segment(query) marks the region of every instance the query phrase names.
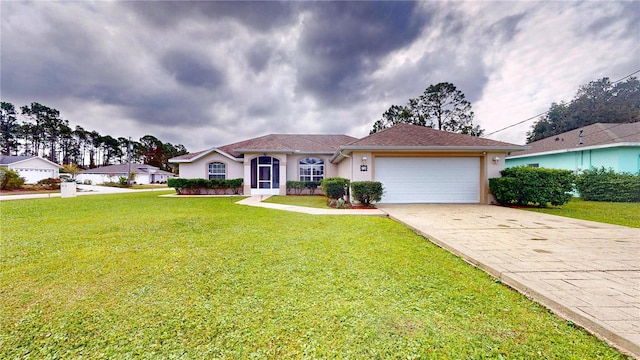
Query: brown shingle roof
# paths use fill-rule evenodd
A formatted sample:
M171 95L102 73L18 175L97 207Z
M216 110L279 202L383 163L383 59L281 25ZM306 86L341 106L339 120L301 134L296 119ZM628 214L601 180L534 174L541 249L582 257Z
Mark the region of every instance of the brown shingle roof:
M519 156L539 153L574 149L619 143L640 143L640 121L633 123L598 123L583 127L527 144L531 147L527 150L513 154L513 156ZM580 144L580 131L582 131L582 144Z
M210 149L208 150L204 150L196 152L194 152L183 155L178 156L170 159L171 160L189 160L208 151L212 150Z
M275 151L298 151L304 153L333 153L342 145L352 142L357 139L353 137L345 135L328 135L294 134L271 134L260 137L231 144L220 147L219 149L235 157L241 157L243 153L248 152Z
M392 127L373 134L351 143L347 147L401 147L449 147L453 148L468 147L519 147L519 145L483 138L467 135L443 131L421 126L406 124L399 124Z

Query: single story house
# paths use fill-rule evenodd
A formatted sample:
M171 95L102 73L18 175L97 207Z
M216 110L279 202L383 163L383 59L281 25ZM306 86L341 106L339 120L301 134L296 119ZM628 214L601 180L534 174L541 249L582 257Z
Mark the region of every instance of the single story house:
M102 184L106 182L118 182L120 177L127 177L130 170L134 177L131 181L138 184L166 183L168 178L175 177L175 174L162 170L154 166L143 164L129 164L126 163L99 167L82 171L76 177L76 182L81 183Z
M506 158L506 167L526 165L525 166L553 168L570 170L577 174L582 170L594 168L610 168L617 172L624 172L636 174L640 173L640 122L632 123L597 123L566 132L528 144L529 148L523 151L511 155Z
M59 178L59 171L60 165L41 157L33 155L29 156L14 156L0 155L0 167L8 168L17 172L20 177L24 178L26 184L34 184L41 180L49 178Z
M177 157L168 161L179 165L179 176L183 178L244 178L244 195L275 194L286 195L286 180L319 181L326 177L341 177L356 181L378 181L383 184L384 194L381 202L392 203L491 203L487 179L500 176L506 154L525 149L521 146L493 140L442 131L416 125L400 124L360 139L344 135L272 134Z

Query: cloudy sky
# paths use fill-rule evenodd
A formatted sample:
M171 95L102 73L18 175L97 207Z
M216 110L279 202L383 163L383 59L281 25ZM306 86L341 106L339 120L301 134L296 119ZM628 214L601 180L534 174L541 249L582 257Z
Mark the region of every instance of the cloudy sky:
M489 133L547 110L552 102L570 101L580 85L606 76L614 81L640 69L640 1L527 2L458 1L454 2L227 2L1 1L1 98L19 107L36 101L61 111L61 116L76 125L108 135L138 138L148 134L195 151L270 133L338 133L361 137L367 135L374 122L393 104L405 105L408 99L417 97L432 83L451 82L468 97L476 116L474 121ZM521 144L533 120L489 137Z

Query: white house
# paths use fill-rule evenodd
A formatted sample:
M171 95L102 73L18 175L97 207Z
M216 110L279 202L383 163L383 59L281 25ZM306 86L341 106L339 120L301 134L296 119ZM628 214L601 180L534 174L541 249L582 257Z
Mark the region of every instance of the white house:
M41 180L49 178L59 178L59 171L60 165L38 156L12 156L0 155L0 167L8 168L17 172L20 177L24 178L26 184L34 184Z
M106 182L118 182L121 177L127 177L129 170L129 164L119 164L99 167L82 171L76 177L77 183L85 183L90 181L93 185L102 184ZM176 176L172 173L168 172L147 164L132 164L130 166L130 170L134 177L132 182L139 184L166 183L169 178Z

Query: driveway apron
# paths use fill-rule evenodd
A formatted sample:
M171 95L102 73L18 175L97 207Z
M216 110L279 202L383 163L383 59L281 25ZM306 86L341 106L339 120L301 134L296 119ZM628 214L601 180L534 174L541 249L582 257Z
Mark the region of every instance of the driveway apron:
M640 359L640 229L574 219L522 210L486 205L405 204L401 205L379 204L378 208L388 213L390 217L410 227L436 244L456 254L529 297L544 305L560 316L582 327L626 353Z

